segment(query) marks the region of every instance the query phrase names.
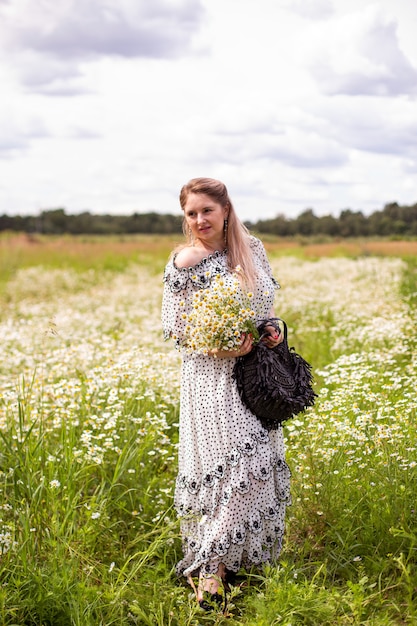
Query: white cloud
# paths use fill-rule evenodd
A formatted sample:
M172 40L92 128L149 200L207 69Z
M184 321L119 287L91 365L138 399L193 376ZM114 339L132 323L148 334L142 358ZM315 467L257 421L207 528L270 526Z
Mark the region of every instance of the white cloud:
M353 149L365 152L387 155L401 155L405 157L417 157L417 145L415 139L417 135L417 120L415 103L412 99L386 98L378 99L368 96L358 96L352 99L345 95L319 102L314 108L317 118L317 125L321 123L322 133L326 136L332 138L347 149Z
M320 20L324 18L327 18L334 14L334 8L331 0L287 0L286 5L289 9L308 19Z
M152 58L169 58L181 56L188 52L193 38L203 14L199 0L127 0L44 0L37 3L35 11L31 0L14 0L13 4L0 5L0 38L6 50L21 56L21 78L27 86L34 87L81 74L79 63L105 55L133 58L137 57ZM27 58L35 66L33 74L27 64Z
M215 133L207 139L204 150L194 157L198 162L215 164L220 161L235 165L242 163L248 164L258 161L268 161L297 168L338 167L347 161L347 153L339 143L333 139L321 136L318 132L288 126L276 133L271 127L269 131L253 132L248 128L245 133L237 134L225 134Z
M28 150L33 141L49 137L49 132L40 118L36 116L23 117L19 114L9 109L5 109L0 116L0 159L6 159L15 158L24 151Z
M86 58L90 55L112 54L129 57L139 56L150 57L163 57L180 53L186 50L202 16L202 7L198 1L186 0L154 0L150 2L143 0L87 0L61 0L57 2L53 0L44 0L38 3L35 11L30 0L14 0L13 5L7 5L2 11L2 30L10 47L31 49L58 57Z
M397 21L391 17L384 17L374 5L351 14L342 16L324 26L321 31L322 42L312 64L313 73L324 91L332 95L336 94L390 96L405 94L417 94L417 68L413 66L399 46Z
M415 203L415 193L417 109L415 103L417 55L417 6L400 0L303 0L239 0L212 0L58 0L39 0L35 7L29 0L0 1L0 39L4 50L0 59L0 115L1 185L0 212L32 212L42 207L64 206L68 211L125 212L153 210L178 211L178 191L190 177L205 175L223 178L243 219L264 218L282 212L292 216L311 206L320 215L347 207L374 210L388 201Z
M18 53L15 68L17 77L27 91L31 91L48 95L57 95L68 96L81 95L91 91L90 87L85 84L84 78L80 68L71 60L59 59L39 54L30 50L22 50Z

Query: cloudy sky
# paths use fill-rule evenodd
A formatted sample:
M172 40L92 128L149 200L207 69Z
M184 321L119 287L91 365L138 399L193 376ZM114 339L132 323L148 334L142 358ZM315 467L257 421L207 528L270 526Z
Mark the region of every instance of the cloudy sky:
M392 201L413 205L417 198L417 0L36 0L0 0L0 214L33 214L59 205L72 214L86 210L96 213L177 212L180 185L196 175L223 179L241 218L255 221L282 213L292 218L311 207L317 215L339 214L342 209L362 210L368 214Z

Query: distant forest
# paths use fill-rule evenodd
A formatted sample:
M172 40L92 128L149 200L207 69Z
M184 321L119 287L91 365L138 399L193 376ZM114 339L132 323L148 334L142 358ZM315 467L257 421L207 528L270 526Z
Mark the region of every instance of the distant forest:
M334 237L373 237L378 236L387 237L417 237L417 204L409 206L401 206L393 202L367 216L360 211L343 210L337 218L331 215L315 216L313 209L307 209L295 218L289 218L281 213L274 218L245 223L251 231L285 237L323 235ZM181 232L182 224L182 215L151 213L135 213L131 215L102 215L85 212L78 214L67 214L64 208L43 211L39 216L0 216L0 231L17 231L21 232L58 235L65 234L95 234L99 235L120 234L177 234Z

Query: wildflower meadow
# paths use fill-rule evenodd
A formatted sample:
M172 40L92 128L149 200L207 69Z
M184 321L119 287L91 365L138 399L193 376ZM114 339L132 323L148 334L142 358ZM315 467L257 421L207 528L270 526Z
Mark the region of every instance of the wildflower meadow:
M27 242L1 238L0 247L0 625L9 626L200 626L208 623L235 626L355 625L378 626L417 624L417 349L417 252L395 253L381 245L375 253L348 249L342 243L308 256L304 246L287 247L269 240L268 249L273 271L282 288L276 294L275 312L289 324L289 342L314 366L316 405L284 425L288 461L292 474L292 505L288 510L285 543L279 563L238 576L225 614L201 612L190 588L173 570L181 555L179 528L172 505L178 435L180 355L171 342L163 342L160 318L163 268L174 242L165 238L119 240L43 239Z

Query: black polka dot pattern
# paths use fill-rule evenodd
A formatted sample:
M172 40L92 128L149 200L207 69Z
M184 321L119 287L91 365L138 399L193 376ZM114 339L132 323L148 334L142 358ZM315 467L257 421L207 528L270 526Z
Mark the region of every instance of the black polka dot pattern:
M186 576L201 571L206 575L214 574L222 562L229 570L237 572L241 567L275 560L280 552L284 528L285 509L290 502L290 472L286 463L282 429L267 432L256 417L242 404L232 373L235 359L183 353L181 378L179 468L175 493L175 506L181 521L184 557L177 566L177 572ZM165 336L180 342L184 331L183 311L188 312L195 289L210 287L210 278L219 272L226 278L230 276L227 266L227 253L212 254L193 268L177 269L175 265L175 256L167 265L164 276L164 291L162 317ZM273 304L274 293L277 283L273 278L263 245L257 238L250 238L257 272L257 284L254 293L253 305L260 318L267 316ZM209 280L198 280L202 275Z

